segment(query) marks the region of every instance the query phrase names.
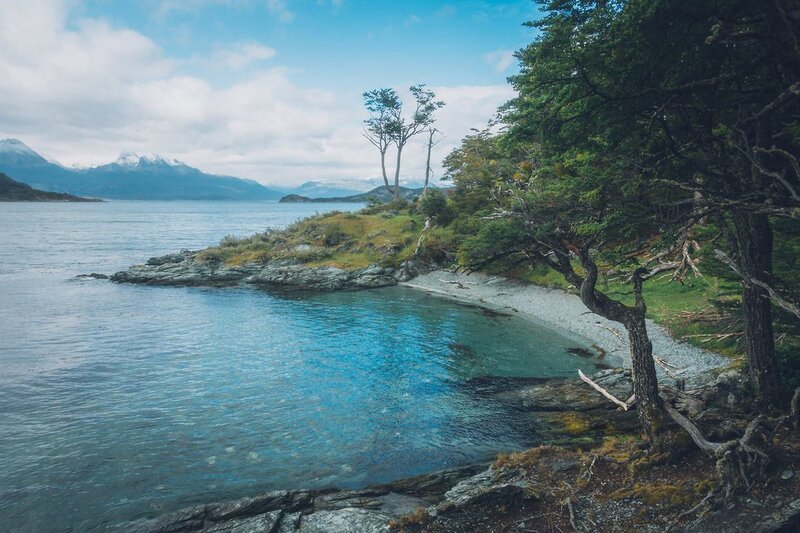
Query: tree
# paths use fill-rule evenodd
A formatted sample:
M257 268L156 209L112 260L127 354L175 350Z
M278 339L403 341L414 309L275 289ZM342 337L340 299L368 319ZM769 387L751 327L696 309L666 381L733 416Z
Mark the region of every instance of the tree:
M552 154L528 140L480 133L469 137L445 161L455 185L453 200L456 205L479 190L482 198L492 206L492 212L482 216L476 234L466 237L462 247L461 261L466 267L481 268L498 261L544 265L558 272L571 284L578 288L581 300L590 311L623 325L628 334L638 415L643 428L655 449L666 450L670 442L665 423L666 414L659 393L655 367L645 319L646 307L642 293L643 283L649 274L631 258L633 252L647 245L647 238L652 232L656 209L643 209L642 204L659 200L657 196L651 198L638 188L624 187L623 170L614 160L605 157L599 147L593 153L576 151L568 159L565 154ZM599 267L600 261L621 263L632 268L631 280L634 296L632 305L613 299L598 289ZM489 180L484 181L486 166L492 164L495 171Z
M393 192L390 186L387 174L385 161L388 148L392 141L395 111L401 107L400 99L394 89L383 88L364 92L363 95L365 106L372 116L365 120L362 135L380 151L382 178L389 193Z
M432 171L431 164L431 155L433 147L441 141L434 142L434 135L439 132L436 128L430 127L428 130L429 136L427 146L427 152L426 165L425 178L423 192L423 196L427 194L429 185L429 178Z
M600 138L606 153L627 164L631 185L652 190L665 186L677 205L694 205L697 192L702 207L668 221L675 228L686 228L714 212L731 221L735 235L733 255L743 280L742 303L750 373L756 388L758 401L767 406L780 404L781 388L774 348L770 292L762 285L772 278L772 235L770 217L800 217L800 166L796 155L800 146L800 29L797 0L772 0L762 3L745 0L648 0L610 1L559 0L541 2L549 15L532 25L542 31L541 37L518 55L523 69L512 81L520 95L506 110L514 135L540 139L555 154L577 149L591 150Z
M387 110L391 118L389 119L391 140L396 145L397 153L394 181L394 198L399 199L399 177L401 166L401 161L403 149L412 137L427 130L435 123L434 112L444 106L444 102L435 100L435 93L425 88L424 84L414 85L409 89L415 101L415 108L410 117L403 116L401 104Z

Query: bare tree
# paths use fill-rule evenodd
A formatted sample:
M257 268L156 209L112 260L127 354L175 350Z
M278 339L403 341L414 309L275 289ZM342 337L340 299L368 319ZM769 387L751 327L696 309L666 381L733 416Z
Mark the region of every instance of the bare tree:
M363 92L365 106L372 116L365 120L362 135L379 150L381 158L381 167L384 183L390 194L393 192L390 186L387 174L385 160L387 150L393 139L392 129L395 125L394 118L401 107L401 102L395 90L384 88Z
M433 147L441 141L434 142L434 135L441 132L434 127L430 127L428 131L429 132L429 136L427 148L427 156L425 176L424 186L423 191L423 195L427 193L429 185L429 178L432 172L431 165L431 153Z
M391 117L390 122L390 128L391 139L397 149L397 155L394 182L394 200L399 199L399 177L401 165L402 152L408 141L414 136L429 129L435 121L433 114L438 109L444 106L444 102L435 100L435 93L425 88L424 84L414 85L409 89L415 99L415 109L410 118L402 115L402 105L392 107L388 111Z

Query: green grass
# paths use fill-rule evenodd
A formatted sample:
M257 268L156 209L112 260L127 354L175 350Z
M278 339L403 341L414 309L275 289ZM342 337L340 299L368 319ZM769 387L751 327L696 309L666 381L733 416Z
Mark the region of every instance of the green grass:
M394 264L407 257L409 249L413 250L424 225L423 216L406 211L370 214L333 212L300 220L281 231L268 231L241 239L229 236L223 239L218 246L203 250L197 258L201 261L213 261L232 266L286 259L298 261L314 267L329 266L350 269L363 268L375 263Z

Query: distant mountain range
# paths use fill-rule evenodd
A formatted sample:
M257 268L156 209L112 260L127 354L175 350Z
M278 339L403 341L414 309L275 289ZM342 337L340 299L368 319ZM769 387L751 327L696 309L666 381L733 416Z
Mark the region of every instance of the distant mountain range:
M0 172L0 202L86 202L99 201L90 199L82 198L68 194L60 193L48 192L35 189L28 185L14 180Z
M314 197L312 198L297 194L290 194L280 199L281 203L323 202L327 203L334 202L364 203L370 200L375 199L385 202L389 201L393 198L393 194L387 190L386 186L379 186L367 192L347 196L325 197ZM423 188L408 188L400 186L399 191L401 197L409 200L421 195Z
M123 153L114 163L83 169L71 169L47 160L17 139L0 140L0 171L37 189L98 198L145 200L277 200L286 193L265 187L257 182L233 177L208 174L178 161L154 155L141 156L130 152Z
M141 155L131 152L123 152L113 163L87 168L69 168L42 156L17 139L0 140L0 170L12 178L43 191L65 193L95 198L137 200L276 200L287 196L296 196L306 201L319 198L325 201L362 202L366 197L389 195L382 186L365 193L365 189L374 187L381 182L380 178L341 180L337 183L308 181L297 187L264 186L252 180L205 173L182 162L157 155ZM410 182L411 190L422 183Z

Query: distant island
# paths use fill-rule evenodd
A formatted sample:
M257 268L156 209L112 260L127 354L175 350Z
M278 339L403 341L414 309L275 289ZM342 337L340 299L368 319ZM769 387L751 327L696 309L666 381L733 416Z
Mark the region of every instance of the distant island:
M35 189L28 185L14 180L5 174L0 173L0 202L97 202L103 200L84 198L69 194L48 192Z
M372 200L383 202L387 202L392 200L392 193L384 186L379 186L367 192L346 196L315 198L311 198L297 194L290 194L285 196L280 199L280 203L293 203L314 202L335 203L333 202L350 203L365 203ZM401 198L411 200L422 195L423 188L407 188L401 186L399 189Z

